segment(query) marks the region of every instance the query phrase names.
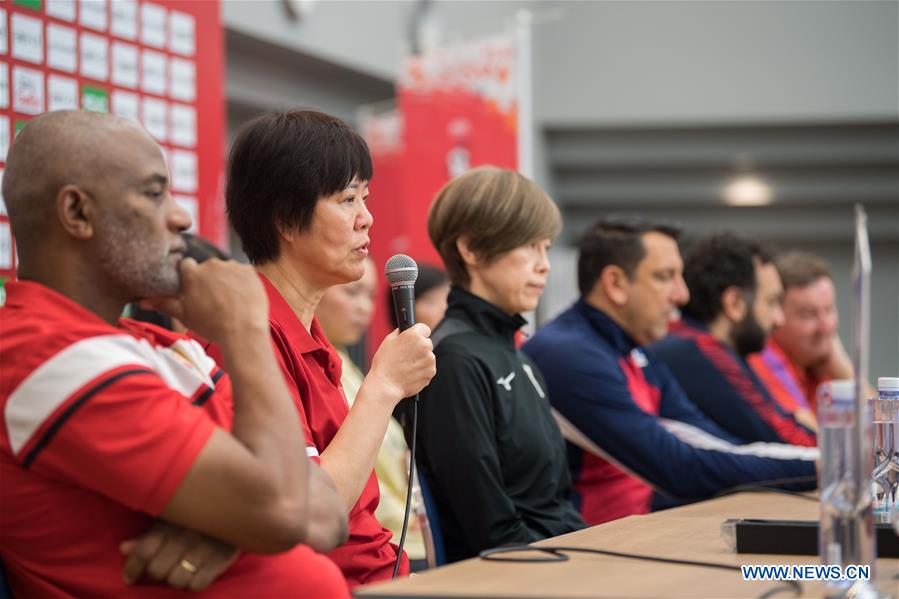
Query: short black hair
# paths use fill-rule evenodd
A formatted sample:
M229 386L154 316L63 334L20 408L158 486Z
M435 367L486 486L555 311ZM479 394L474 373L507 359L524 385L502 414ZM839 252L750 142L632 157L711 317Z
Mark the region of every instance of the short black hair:
M683 314L704 323L709 323L717 317L722 308L721 298L725 290L731 287L739 288L746 294L747 300L751 302L755 294L757 286L755 267L756 261L765 264L772 262L771 254L755 241L730 233L726 232L710 235L698 240L688 248L685 259L684 278L690 293L690 300L682 309Z
M316 203L320 198L343 190L356 178L366 181L371 179L373 171L369 149L362 137L339 118L307 109L264 114L246 123L238 133L229 155L226 205L229 221L240 239L245 253L252 263L259 264L277 259L279 251L279 227L306 230L310 226Z
M643 233L658 232L677 241L680 235L680 228L672 224L649 221L639 217L615 215L601 219L590 226L582 238L579 246L578 267L578 284L581 295L586 296L591 292L602 272L607 266L616 265L623 269L629 278L632 277L638 265L646 253L642 238Z

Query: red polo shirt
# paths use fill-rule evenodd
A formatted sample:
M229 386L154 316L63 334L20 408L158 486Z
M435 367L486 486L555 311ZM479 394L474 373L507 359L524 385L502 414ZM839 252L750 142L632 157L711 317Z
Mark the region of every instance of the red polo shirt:
M288 303L268 280L260 274L268 296L270 307L269 323L275 352L295 400L299 416L306 435L307 456L319 463L319 456L329 445L349 412L349 408L340 383L341 373L341 359L324 335L316 318L312 320L311 331L307 331ZM329 557L339 566L351 587L390 578L397 554L397 546L389 541L393 534L381 525L374 515L380 497L377 479L373 470L360 496L349 515L349 538L347 542L330 553ZM407 575L409 571L408 560L404 554L400 570L401 575ZM206 350L221 363L219 349L212 345Z
M652 487L643 480L622 468L620 464L583 451L581 465L573 484L575 491L579 494L581 515L588 524L597 525L635 514L645 514L651 511ZM656 416L660 414L661 394L659 389L648 382L643 374L646 359L642 351L636 349L627 356L618 357L618 363L625 376L628 390L634 402L642 411Z
M763 352L749 356L748 361L753 370L766 386L771 394L778 403L792 413L801 408L808 407L813 417L817 415L817 389L819 385L829 379L822 379L812 376L807 369L801 367L791 360L783 349L774 339L770 337Z
M18 281L7 284L7 302L0 310L0 464L0 553L15 597L347 597L346 585L334 564L303 545L276 556L243 555L203 593L192 593L146 581L129 588L122 580L123 557L118 550L120 542L140 536L166 506L216 426L216 414L230 414L230 410L217 410L218 401L231 401L230 381L195 342L158 328L124 320L115 328L73 301L36 282Z

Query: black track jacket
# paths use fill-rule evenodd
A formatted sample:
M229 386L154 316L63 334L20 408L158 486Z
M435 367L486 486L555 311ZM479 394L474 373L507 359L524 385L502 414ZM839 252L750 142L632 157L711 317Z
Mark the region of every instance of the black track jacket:
M531 359L515 348L514 333L526 322L520 315L510 316L483 299L455 286L449 296L446 317L434 331L437 374L420 395L417 462L437 504L447 558L450 562L475 556L481 550L501 545L527 543L584 528L584 522L569 500L570 480L564 441L551 413L544 380ZM403 406L405 416L412 412ZM412 429L406 426L407 439Z

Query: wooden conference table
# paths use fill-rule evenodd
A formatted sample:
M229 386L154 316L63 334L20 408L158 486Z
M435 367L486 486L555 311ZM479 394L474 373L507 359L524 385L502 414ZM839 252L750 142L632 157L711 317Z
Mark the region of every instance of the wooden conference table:
M771 597L792 597L794 592L781 581L744 582L740 572L578 553L571 553L567 562L529 563L503 563L472 559L429 571L412 578L369 586L354 592L359 598L551 598L646 597L758 597L775 588L781 589ZM722 522L730 518L759 518L817 520L819 504L798 497L769 493L742 493L648 515L634 516L540 542L536 545L585 547L669 558L703 561L734 565L751 564L817 564L817 556L737 554L727 547L720 534ZM877 565L877 588L899 598L899 559L879 559ZM822 597L826 593L823 583L802 581L802 597Z

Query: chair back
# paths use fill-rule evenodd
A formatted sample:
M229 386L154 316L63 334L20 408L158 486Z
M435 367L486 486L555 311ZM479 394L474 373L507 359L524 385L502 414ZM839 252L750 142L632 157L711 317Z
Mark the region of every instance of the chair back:
M426 556L429 568L441 566L446 564L445 548L441 529L439 513L433 495L425 477L416 472L422 500L425 510L424 516L426 520L422 529L426 550Z
M13 599L12 591L8 584L2 562L0 562L0 599Z

